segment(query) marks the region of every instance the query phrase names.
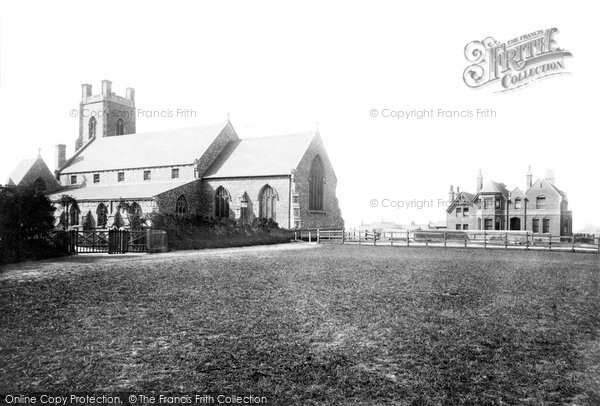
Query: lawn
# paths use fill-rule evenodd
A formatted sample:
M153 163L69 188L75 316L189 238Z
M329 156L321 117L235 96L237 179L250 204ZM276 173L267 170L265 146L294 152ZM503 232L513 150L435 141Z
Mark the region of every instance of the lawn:
M279 246L213 250L121 257L79 257L4 267L0 275L0 392L89 390L102 391L247 393L267 396L270 404L523 404L600 404L600 256L591 254L489 250L321 245L299 243Z

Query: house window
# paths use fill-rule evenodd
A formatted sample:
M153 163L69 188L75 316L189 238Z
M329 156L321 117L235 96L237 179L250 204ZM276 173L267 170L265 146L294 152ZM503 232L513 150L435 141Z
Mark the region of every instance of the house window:
M550 220L549 218L545 218L543 219L542 228L542 232L545 233L549 233L550 231Z
M535 233L539 233L539 220L538 218L534 218L532 221L532 231Z
M496 198L495 201L495 209L501 209L501 200L500 198Z
M123 182L124 180L124 172L118 172L118 182Z
M176 203L176 213L179 214L183 214L187 213L187 201L184 195L182 195L177 198Z
M459 207L457 207L456 210L456 217L461 217L461 213L462 209Z
M91 117L88 122L88 138L92 139L91 138L95 137L96 133L96 119L95 117Z
M481 230L482 228L482 219L480 218L478 218L478 229Z
M229 208L231 199L229 194L227 190L221 186L217 190L215 194L215 198L214 202L215 208L215 217L220 218L229 218L230 206Z
M261 218L274 219L276 218L276 210L277 196L275 191L270 185L265 185L261 191L259 195L259 212Z
M77 176L75 175L71 175L70 182L72 185L77 184Z
M292 199L293 203L294 204L298 204L299 202L299 196L297 195L293 195Z
M324 175L323 162L318 154L314 159L312 163L310 171L309 185L309 210L323 210L323 197Z
M469 225L468 224L464 224L463 226L463 230L468 230L469 229Z
M456 224L455 226L455 230L461 230L461 224Z
M93 177L93 182L95 183L99 183L100 181L100 174L94 174Z
M119 118L116 123L116 135L124 135L125 133L125 124L123 120L124 119Z
M493 199L488 198L484 198L483 202L485 211L486 210L489 209L492 207L492 201Z
M543 196L538 196L536 199L536 209L544 209L545 207L545 197Z
M151 180L151 171L149 170L145 170L143 174L143 179L146 181Z
M489 218L486 218L484 221L484 229L487 230L493 230L493 220Z
M179 178L179 168L172 168L171 173L171 175L172 179Z
M463 209L463 217L468 217L469 215L469 209L470 208L466 207L464 208Z
M515 201L515 209L521 209L521 200L520 198L516 198Z

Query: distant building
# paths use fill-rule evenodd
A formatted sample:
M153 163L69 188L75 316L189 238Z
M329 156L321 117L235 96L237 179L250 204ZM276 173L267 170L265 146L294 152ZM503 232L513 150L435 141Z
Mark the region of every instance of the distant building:
M538 179L534 182L530 167L527 173L524 191L517 187L510 192L505 185L491 180L484 183L481 171L477 177L477 193L462 192L457 186L456 191L450 186L449 197L450 205L447 209L447 230L518 230L562 236L572 235L572 213L568 209L568 202L567 195L555 185L555 179L551 172L547 173L546 177Z

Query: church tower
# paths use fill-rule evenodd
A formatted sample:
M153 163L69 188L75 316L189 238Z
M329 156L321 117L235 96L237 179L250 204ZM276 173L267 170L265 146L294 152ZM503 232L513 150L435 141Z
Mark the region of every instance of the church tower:
M132 134L136 132L136 123L135 92L133 88L127 88L125 97L119 96L113 93L111 89L112 82L108 80L103 80L101 93L96 95L92 95L92 86L89 84L82 84L82 97L79 110L79 136L76 141L75 149L78 150L93 138Z

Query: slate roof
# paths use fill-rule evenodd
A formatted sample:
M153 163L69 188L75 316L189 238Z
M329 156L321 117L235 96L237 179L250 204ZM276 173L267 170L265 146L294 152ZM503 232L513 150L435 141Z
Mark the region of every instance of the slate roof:
M204 126L170 130L96 138L87 147L82 149L61 168L62 173L84 172L102 170L111 170L148 167L192 164L197 159L201 157L229 122L225 121L216 124Z
M479 194L492 193L500 193L506 196L510 195L506 187L503 183L500 183L490 180L483 187L479 192Z
M67 187L48 195L48 197L51 201L55 201L59 199L61 195L69 195L79 201L117 200L121 198L126 199L141 199L150 198L170 190L198 180L197 179L159 182L148 181L147 183L134 183L136 184L127 183L111 185L99 185L89 186Z
M278 136L255 138L248 138L230 142L213 164L208 168L203 177L206 179L215 178L262 176L288 175L297 167L313 139L317 136L318 132L306 132Z
M11 174L7 180L6 184L12 186L18 185L25 176L36 162L38 158L36 159L27 159L20 161L16 168Z

